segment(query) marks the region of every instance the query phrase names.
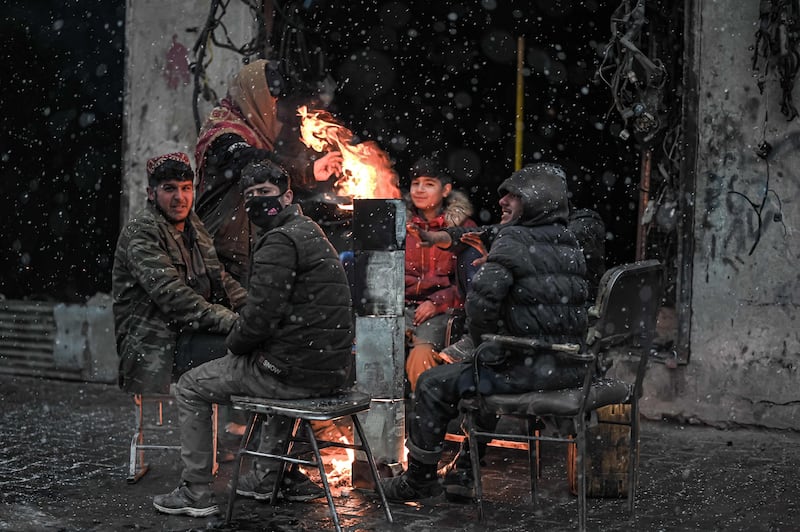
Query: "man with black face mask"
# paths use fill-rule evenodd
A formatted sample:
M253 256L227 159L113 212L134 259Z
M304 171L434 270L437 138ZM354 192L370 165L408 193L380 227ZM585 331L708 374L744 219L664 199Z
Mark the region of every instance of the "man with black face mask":
M228 354L184 374L176 385L176 396L180 414L183 472L181 485L169 494L155 496L154 507L165 513L200 517L217 513L218 507L211 486L212 474L211 403L229 404L231 395L241 395L291 399L330 395L353 385L353 347L354 331L349 283L337 254L320 227L292 203L293 194L289 177L285 170L268 160L252 162L242 171L241 184L247 215L258 229L250 269L250 281L246 302L227 338ZM240 478L237 494L262 500L270 498L279 462L262 458L256 461L254 469ZM291 501L302 501L324 495L323 490L298 471L288 471L278 496ZM272 418L263 428L259 451L270 453L285 437L289 428L287 418Z

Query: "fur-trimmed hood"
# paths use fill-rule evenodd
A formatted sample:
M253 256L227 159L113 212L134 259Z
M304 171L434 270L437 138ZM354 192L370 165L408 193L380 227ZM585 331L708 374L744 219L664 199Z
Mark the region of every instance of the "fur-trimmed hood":
M447 227L457 227L463 224L474 212L474 208L465 192L453 189L450 193L444 200L443 208L445 221ZM410 220L415 217L421 217L410 198L410 193L406 192L403 197L406 202L408 216L407 219Z

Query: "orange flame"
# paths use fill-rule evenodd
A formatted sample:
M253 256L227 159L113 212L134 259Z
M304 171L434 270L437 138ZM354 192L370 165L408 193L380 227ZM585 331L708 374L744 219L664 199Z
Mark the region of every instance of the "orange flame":
M328 474L329 480L333 479L332 482L345 483L350 484L352 465L355 459L355 450L349 449L342 449L346 453L339 453L338 457L331 457L330 462L331 472ZM348 439L342 436L339 441L343 443L349 443Z
M336 150L342 153L342 173L334 184L334 190L337 195L353 198L370 198L397 199L402 196L397 184L398 177L392 166L389 156L373 141L367 141L357 144L352 144L353 134L349 129L335 122L331 114L323 110L308 110L306 106L300 106L297 113L301 118L300 139L306 146L319 152Z
M329 447L325 449L320 450L326 472L327 479L330 487L335 490L339 490L352 487L352 465L355 460L355 450L348 448ZM318 477L319 473L317 469L304 466L301 466L301 470L307 475ZM332 439L329 441L338 441L342 443L348 444L352 443L351 439L341 434L336 440Z

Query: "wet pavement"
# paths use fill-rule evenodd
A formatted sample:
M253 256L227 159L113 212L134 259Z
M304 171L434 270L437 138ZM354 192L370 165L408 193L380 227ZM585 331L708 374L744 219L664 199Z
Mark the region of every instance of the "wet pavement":
M223 530L270 531L306 531L333 530L325 499L304 503L282 503L275 506L239 498L232 525L224 526L220 518L195 518L162 515L152 508L152 495L170 491L179 482L180 462L176 451L149 452L150 471L137 484L126 484L129 447L134 421L132 399L114 386L0 375L0 530L18 531ZM656 531L691 530L800 531L800 474L800 433L749 428L721 429L663 421L645 420L642 426L640 476L634 519L628 520L626 499L589 499L588 529L606 531L629 530ZM488 453L485 480L487 525L480 525L474 505L449 503L442 496L416 504L391 504L395 525L389 525L374 493L351 489L346 484L335 488L335 499L344 531L515 531L576 529L576 498L568 492L563 447L544 445L540 505L532 507L527 485L525 451L492 447ZM226 485L231 473L231 463L223 463L214 486L222 503L227 501Z

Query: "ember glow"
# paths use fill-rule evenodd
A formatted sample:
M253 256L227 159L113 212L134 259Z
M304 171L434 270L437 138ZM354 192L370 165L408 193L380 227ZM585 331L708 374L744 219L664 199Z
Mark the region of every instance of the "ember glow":
M334 184L334 190L337 195L355 198L397 199L402 196L397 184L398 177L387 154L373 141L367 141L357 144L352 144L353 134L350 130L336 122L329 112L322 110L308 110L306 106L301 106L298 110L298 114L301 118L301 140L306 146L319 152L340 151L343 158L342 173Z

